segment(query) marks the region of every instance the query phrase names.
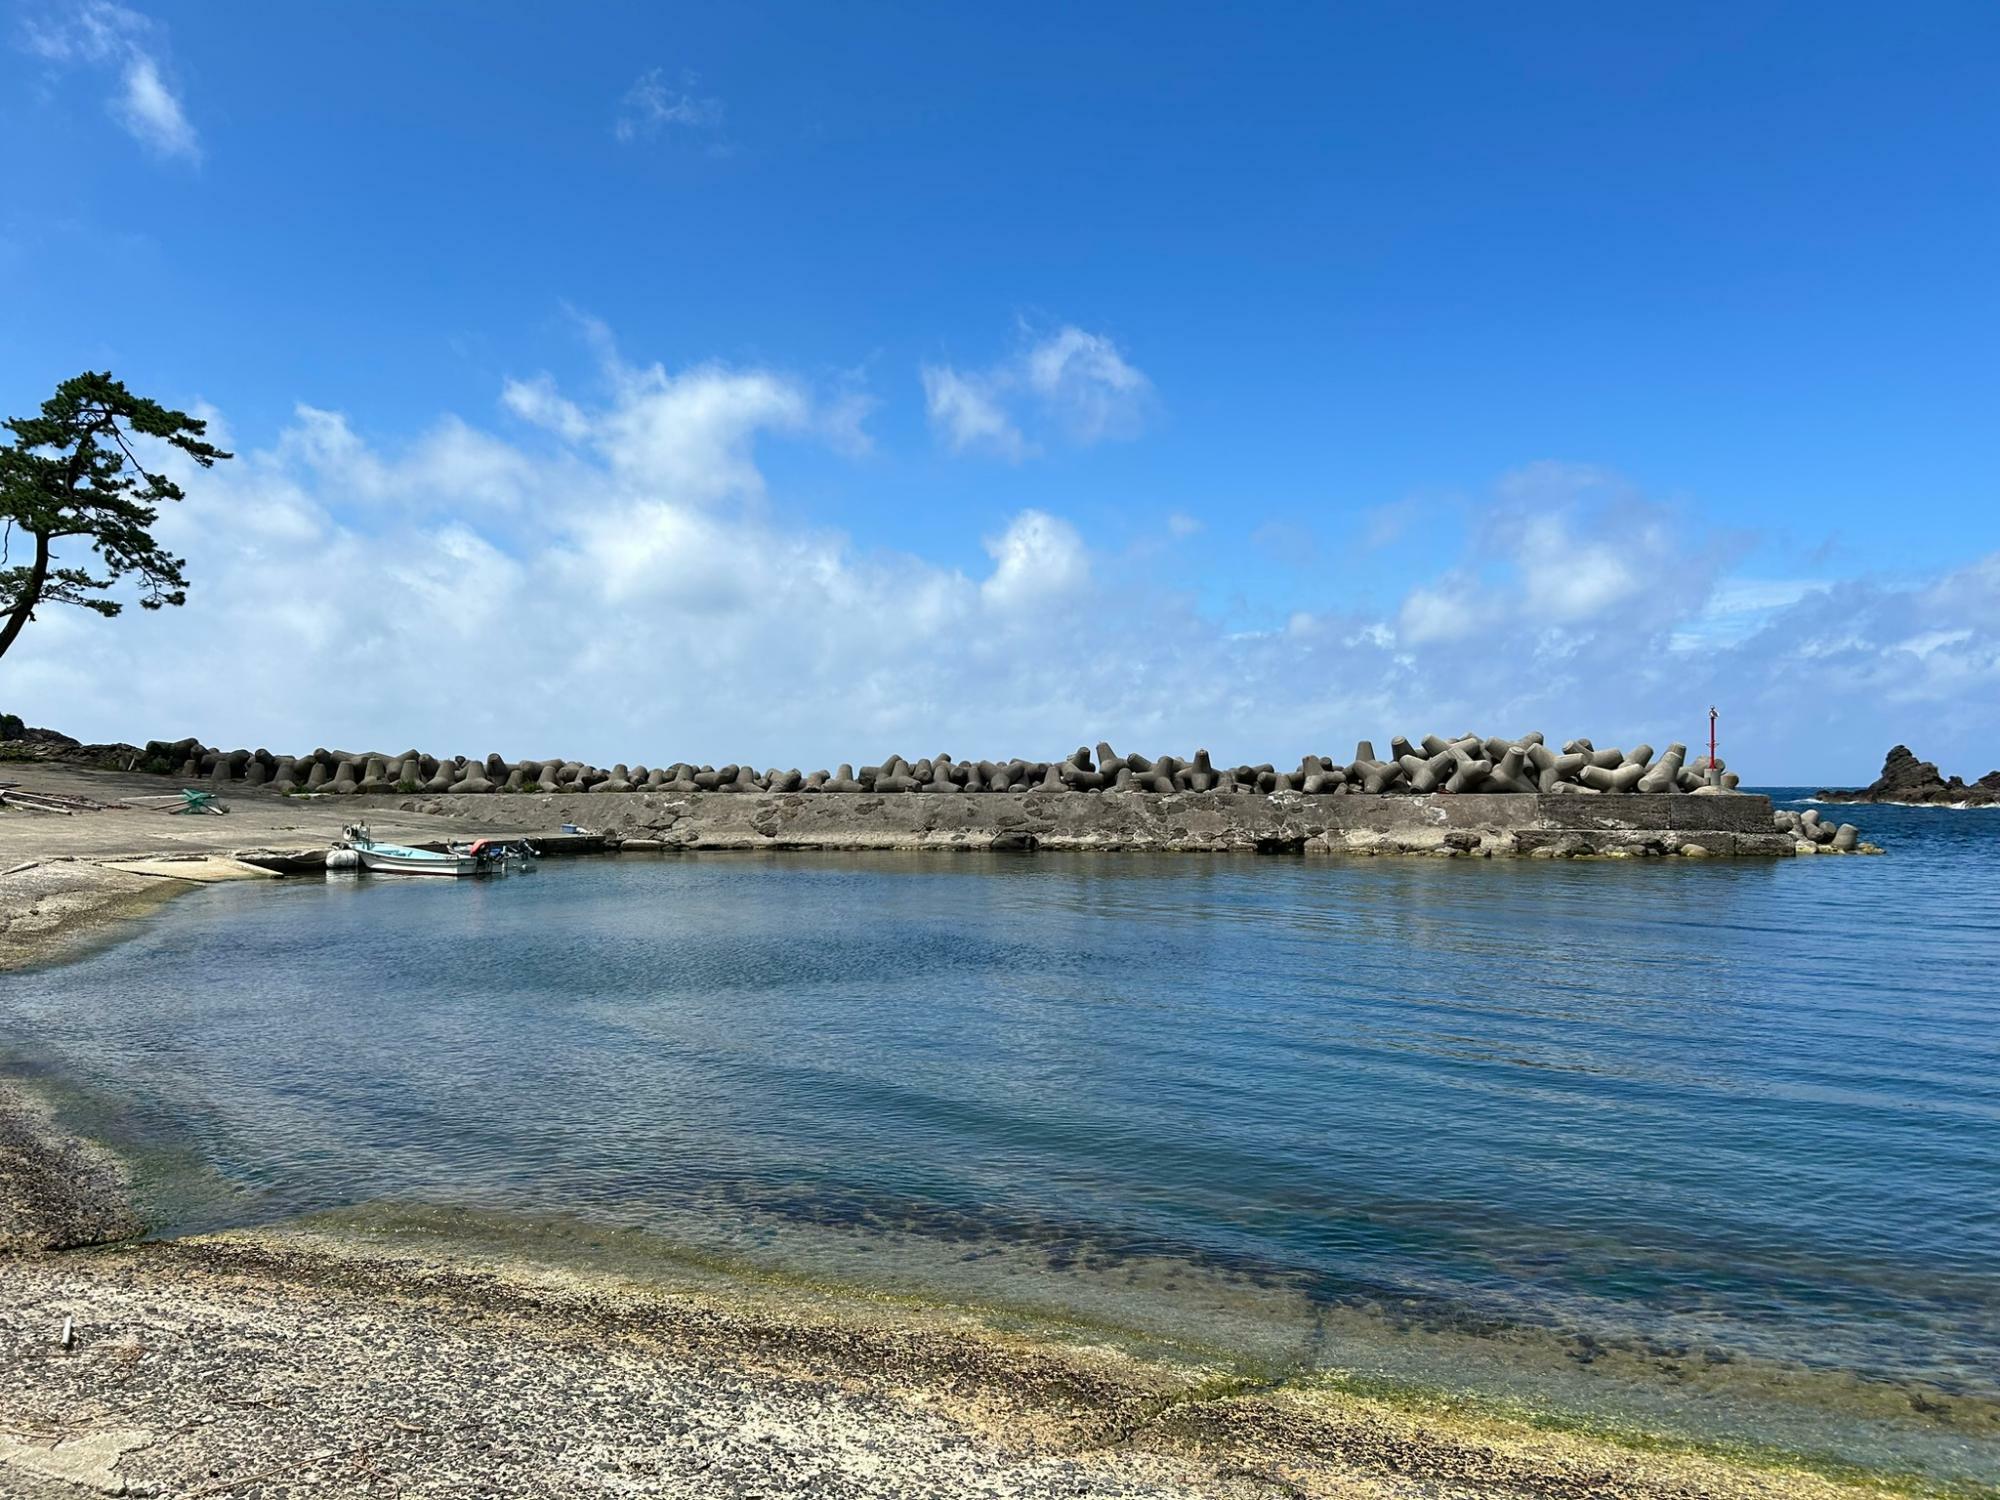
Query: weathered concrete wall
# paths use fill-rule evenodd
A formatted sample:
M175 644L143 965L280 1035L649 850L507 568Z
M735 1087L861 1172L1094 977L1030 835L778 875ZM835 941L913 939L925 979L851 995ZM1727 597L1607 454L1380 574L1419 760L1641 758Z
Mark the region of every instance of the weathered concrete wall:
M1479 794L1333 798L1308 795L1087 793L927 797L890 794L634 794L408 799L402 808L490 823L502 811L516 828L555 827L567 822L608 834L628 849L989 849L1234 851L1502 855L1787 855L1794 852L1795 836L1775 830L1770 801L1761 796Z

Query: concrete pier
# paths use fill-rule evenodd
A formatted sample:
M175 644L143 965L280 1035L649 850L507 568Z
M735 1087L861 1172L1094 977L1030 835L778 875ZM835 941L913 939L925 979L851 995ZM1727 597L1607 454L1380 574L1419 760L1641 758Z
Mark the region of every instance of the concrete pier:
M410 798L395 804L401 811L490 823L499 816L523 830L575 824L631 850L990 850L1131 850L1346 854L1453 854L1479 856L1785 856L1795 852L1795 836L1775 829L1770 801L1761 795L1484 794L1327 797L1297 793L1255 794L1036 793L941 797L862 793L520 795L504 799Z

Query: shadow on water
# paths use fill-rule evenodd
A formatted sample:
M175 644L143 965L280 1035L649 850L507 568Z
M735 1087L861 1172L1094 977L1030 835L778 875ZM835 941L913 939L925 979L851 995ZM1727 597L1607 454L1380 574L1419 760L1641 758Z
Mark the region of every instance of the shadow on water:
M203 892L83 963L12 977L0 1000L0 1048L56 1085L91 1132L137 1148L153 1218L167 1234L308 1216L362 1233L454 1234L679 1275L693 1265L862 1286L1297 1376L1472 1393L1544 1412L1973 1483L2000 1480L1999 1032L1996 842L1927 810L1868 809L1861 822L1889 859L1631 864L1116 856L708 856L550 867L534 880L472 886L372 883Z

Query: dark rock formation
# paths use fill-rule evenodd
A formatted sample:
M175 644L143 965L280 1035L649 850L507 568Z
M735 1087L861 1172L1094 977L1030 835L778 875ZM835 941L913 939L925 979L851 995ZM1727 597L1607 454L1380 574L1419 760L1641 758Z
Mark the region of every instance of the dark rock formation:
M80 742L73 738L50 729L26 726L15 715L0 716L0 738L27 744L47 745L66 748L79 746Z
M1881 776L1867 788L1859 790L1821 789L1816 795L1823 801L1843 803L1890 803L1924 805L1960 805L1983 806L2000 805L2000 770L1991 771L1969 786L1958 775L1945 779L1933 763L1918 760L1908 747L1898 744L1888 752Z
M140 766L147 754L138 747L126 744L84 744L72 737L51 729L25 725L18 716L0 714L0 761L42 761L112 770L128 770L137 767L150 770L173 769L160 766Z

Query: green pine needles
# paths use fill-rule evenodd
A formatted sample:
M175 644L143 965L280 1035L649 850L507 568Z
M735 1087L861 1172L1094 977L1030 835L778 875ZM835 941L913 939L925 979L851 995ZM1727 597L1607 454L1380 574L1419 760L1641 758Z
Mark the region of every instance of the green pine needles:
M68 604L114 618L124 606L108 592L127 578L135 584L142 609L184 605L187 586L183 561L160 546L150 532L162 503L184 499L183 491L165 473L149 468L135 450L135 439L163 443L205 468L233 456L204 441L206 422L131 393L111 375L87 372L62 383L36 416L5 421L13 441L0 449L0 656L4 656L41 605Z

